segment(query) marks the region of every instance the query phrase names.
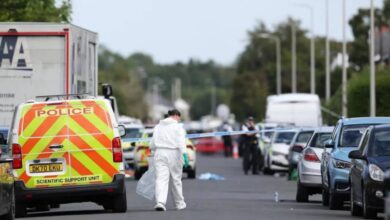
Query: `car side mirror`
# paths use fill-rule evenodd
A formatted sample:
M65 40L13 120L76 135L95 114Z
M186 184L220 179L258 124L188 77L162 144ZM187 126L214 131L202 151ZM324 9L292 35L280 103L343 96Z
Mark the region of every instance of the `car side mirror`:
M291 150L294 152L301 153L303 151L303 147L299 145L294 145Z
M327 148L334 148L334 142L330 139L326 141L325 140L324 147Z
M119 133L120 137L124 137L126 134L125 126L123 125L119 125L118 128Z
M357 159L366 160L366 157L363 155L362 154L359 150L353 150L355 151L351 151L348 155L349 158L352 159Z
M136 146L135 142L131 142L131 146L134 147Z

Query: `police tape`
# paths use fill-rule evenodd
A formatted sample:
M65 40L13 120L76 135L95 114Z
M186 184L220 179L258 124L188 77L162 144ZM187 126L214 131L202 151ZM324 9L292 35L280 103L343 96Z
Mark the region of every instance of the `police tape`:
M270 129L268 130L264 130L244 131L230 131L232 132L224 131L213 132L203 133L188 134L187 133L186 138L191 139L203 138L210 137L230 136L233 136L247 134L254 134L262 132L274 131L276 129ZM122 138L122 142L150 142L152 138Z

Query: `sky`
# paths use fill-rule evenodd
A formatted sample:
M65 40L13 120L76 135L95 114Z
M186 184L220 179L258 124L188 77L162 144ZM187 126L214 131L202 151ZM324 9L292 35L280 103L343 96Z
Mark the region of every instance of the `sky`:
M325 0L72 0L73 11L72 18L72 23L95 32L99 33L99 42L111 50L124 56L128 56L136 52L141 52L150 55L156 63L167 64L180 61L185 63L191 58L203 61L213 60L218 63L224 65L233 64L248 42L247 32L253 29L260 21L265 23L271 31L278 24L285 21L289 16L302 21L302 28L310 30L311 24L310 10L306 8L297 6L298 3L308 5L314 9L314 35L319 36L325 36ZM342 0L329 0L329 34L332 39L342 40ZM357 13L358 8L370 8L370 0L346 0L346 10L347 20ZM384 0L374 0L375 7L382 7ZM347 31L347 39L353 39L349 25Z

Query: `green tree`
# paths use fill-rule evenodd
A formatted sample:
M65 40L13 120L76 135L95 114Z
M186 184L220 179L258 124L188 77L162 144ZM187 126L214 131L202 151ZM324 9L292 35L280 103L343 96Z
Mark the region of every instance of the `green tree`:
M0 21L6 21L13 22L24 21L47 22L71 22L71 4L70 0L62 0L60 7L56 7L56 0L0 0Z

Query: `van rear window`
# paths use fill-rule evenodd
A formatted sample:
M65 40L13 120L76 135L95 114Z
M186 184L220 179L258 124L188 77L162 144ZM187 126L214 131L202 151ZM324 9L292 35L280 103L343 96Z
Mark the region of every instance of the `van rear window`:
M73 101L69 102L65 102L57 105L50 104L25 106L22 110L21 114L20 133L22 137L38 138L43 137L66 136L75 136L100 134L110 132L112 125L105 105L96 101Z

